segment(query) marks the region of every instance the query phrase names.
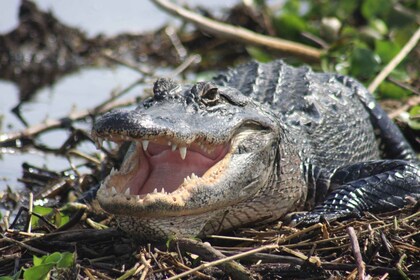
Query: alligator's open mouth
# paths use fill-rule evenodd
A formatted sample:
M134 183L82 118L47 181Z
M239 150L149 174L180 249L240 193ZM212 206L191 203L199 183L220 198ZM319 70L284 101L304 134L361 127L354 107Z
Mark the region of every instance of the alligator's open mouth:
M195 141L190 144L181 144L165 137L151 137L147 139L134 139L118 135L109 135L107 139L116 142L131 140L132 144L123 161L119 170L113 169L110 174L104 181L100 190L106 197L123 198L130 200L135 200L136 204L145 206L158 201L162 201L182 207L186 200L191 196L191 192L199 186L213 184L228 165L230 144L211 144L205 141ZM97 143L101 146L102 139L98 138Z

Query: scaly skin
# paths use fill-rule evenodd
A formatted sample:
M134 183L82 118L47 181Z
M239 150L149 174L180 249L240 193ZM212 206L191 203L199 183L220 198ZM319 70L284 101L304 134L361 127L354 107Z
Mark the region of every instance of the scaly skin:
M167 79L159 79L154 86L154 96L144 101L133 111L118 110L105 114L95 123L92 134L99 144L105 138L116 142L131 141L131 146L119 170L114 170L104 181L97 194L98 201L104 210L115 215L121 227L143 239L161 239L173 236L193 236L209 234L247 224L273 221L292 211L312 208L327 197L328 207L319 207L309 214L295 217L293 222L315 222L323 215L331 219L369 210L375 207L352 207L363 202L372 195L371 188L403 188L399 198L405 195L418 196L420 173L417 163L410 162L415 156L401 134L366 90L352 79L334 74L315 73L308 68L293 68L278 60L268 64L250 63L221 74L212 81L183 86ZM343 185L344 192L339 198L345 200L348 194L353 198L338 207L335 199L328 199L331 180ZM380 159L382 156L402 159L402 165L377 164L379 173L371 174L370 160ZM362 176L350 181L343 177L347 170L359 170ZM388 207L401 207L400 203L391 196ZM384 177L381 172L390 166L397 168ZM366 192L366 196L354 192L353 184ZM376 139L382 138L384 150L379 150ZM407 178L402 184L392 180L400 176ZM334 186L333 195L341 188Z

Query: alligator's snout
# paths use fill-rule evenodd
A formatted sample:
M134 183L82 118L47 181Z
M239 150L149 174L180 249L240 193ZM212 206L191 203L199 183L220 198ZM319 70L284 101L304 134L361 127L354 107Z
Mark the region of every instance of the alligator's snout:
M98 191L98 200L103 208L113 214L136 217L140 219L157 219L161 221L170 217L182 217L204 215L211 211L213 215L257 192L258 188L248 188L257 182L266 180L267 165L261 163L267 161L267 154L272 152L271 146L277 139L268 126L269 121L262 116L256 117L260 112L247 103L247 99L232 88L217 88L211 83L199 83L193 86L180 86L170 80L160 79L155 84L153 97L144 101L135 111L117 110L106 114L98 120L91 134L100 147L104 139L116 142L130 141L132 143L119 170L113 169ZM201 218L200 224L195 228L186 230L176 224L163 228L163 236L176 232L192 232L198 234L210 216ZM256 172L250 174L251 169Z

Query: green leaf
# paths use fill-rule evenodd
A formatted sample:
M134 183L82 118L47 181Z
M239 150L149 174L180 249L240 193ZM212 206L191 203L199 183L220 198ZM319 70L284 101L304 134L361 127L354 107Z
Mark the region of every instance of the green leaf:
M376 54L378 54L381 59L382 62L386 64L387 63L393 59L398 53L400 51L400 47L396 44L394 42L388 41L376 40L375 43L375 50Z
M59 252L55 252L47 256L46 257L43 261L42 263L45 264L56 264L61 260L62 256L63 255Z
M34 206L33 211L35 213L41 216L45 216L49 214L53 211L53 208L49 207L39 206ZM33 228L37 227L39 222L39 218L33 215L31 221L31 225Z
M296 38L300 37L300 33L306 30L307 29L307 25L305 21L299 16L295 14L283 14L274 19L274 25L278 34L288 38Z
M388 29L387 25L383 20L379 19L373 19L369 21L369 25L372 29L376 31L380 34L382 35L386 35L388 33Z
M253 46L247 46L246 49L250 56L260 62L268 62L272 60L273 58L270 54L270 53L265 50L264 49Z
M25 270L23 276L25 280L40 280L47 279L47 277L54 266L54 264L43 264L29 268Z
M34 266L41 265L46 256L40 257L40 258L34 255L33 258L33 262Z
M416 29L411 26L406 26L408 27L400 28L396 28L391 31L393 34L393 41L401 47L405 45L412 36Z
M337 5L336 9L333 9L332 13L328 16L336 16L340 19L342 20L347 18L350 16L349 15L353 14L358 7L358 1L336 1L335 5L336 4ZM323 6L327 6L331 4L330 3L328 3Z
M20 270L12 276L0 276L0 280L16 280L20 279L21 273L22 275L22 270Z
M57 264L57 268L70 268L74 265L75 259L75 253L65 252L64 251L61 255L61 259L60 260Z
M369 78L373 76L379 68L379 64L380 60L378 56L374 52L369 49L365 47L356 47L353 51L351 57L351 63L350 74L357 77L362 78Z
M361 12L365 19L371 19L377 17L383 17L388 14L390 10L392 7L392 1L386 0L365 0L362 5Z
M398 86L392 83L385 81L384 80L379 87L379 93L381 97L396 99L402 99L407 97L411 94L410 93L409 91Z
M417 106L412 107L409 112L410 120L409 118L408 124L410 127L416 130L420 130L420 105L415 105ZM414 118L416 119L411 119Z
M52 269L57 268L61 269L66 268L70 268L74 265L75 257L75 253L65 252L61 253L59 252L55 252L49 255L40 257L33 256L33 260L34 266L25 270L24 273L24 279L48 279L48 276Z
M65 214L61 211L55 210L54 208L41 206L35 206L33 210L33 212L44 217L45 217L49 215L51 216L48 217L50 222L54 224L58 227L60 227L68 222L70 219L69 215ZM35 228L35 227L39 226L39 218L35 216L33 216L31 225ZM54 211L54 216L49 214L53 213Z

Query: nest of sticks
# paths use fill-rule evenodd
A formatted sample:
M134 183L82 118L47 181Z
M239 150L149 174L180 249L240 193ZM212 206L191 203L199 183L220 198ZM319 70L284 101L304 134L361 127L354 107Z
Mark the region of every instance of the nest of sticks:
M169 240L164 244L144 244L133 239L117 229L106 226L112 224L112 219L97 214L88 207L80 207L75 213L70 221L71 227L51 229L51 225L35 228L30 232L9 228L2 233L0 239L0 275L8 275L33 264L33 255L42 255L57 251L66 251L75 252L76 259L73 267L60 275L69 279L143 279L313 279L414 279L420 276L420 262L418 257L420 253L420 215L418 202L400 210L376 215L368 213L360 220L350 220L342 222L321 223L302 229L287 226L279 222L255 228L243 228L226 234L209 236L203 240L182 238ZM21 214L21 219L29 215Z

